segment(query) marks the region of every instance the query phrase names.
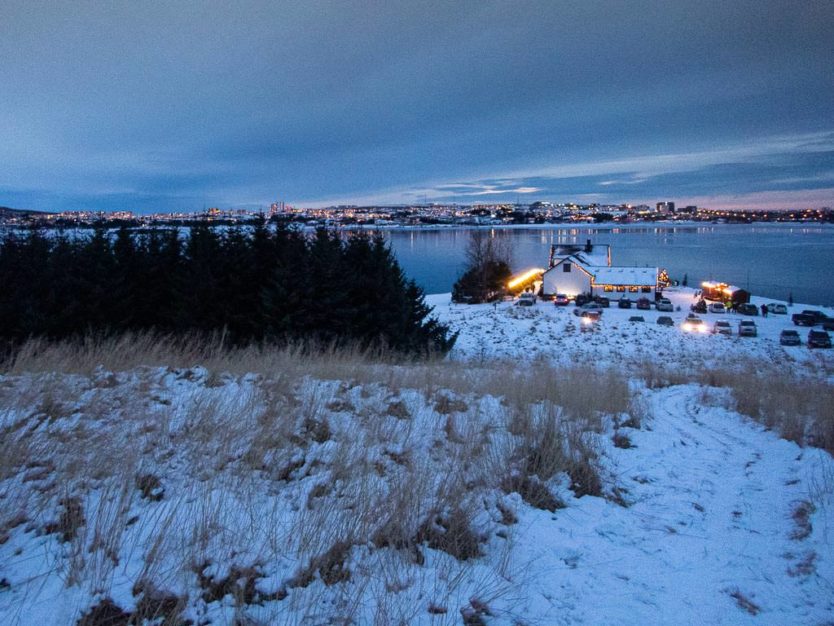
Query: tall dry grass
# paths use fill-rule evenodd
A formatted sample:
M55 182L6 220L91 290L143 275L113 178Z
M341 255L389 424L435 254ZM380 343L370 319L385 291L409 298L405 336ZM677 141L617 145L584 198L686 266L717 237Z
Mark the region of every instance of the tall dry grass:
M751 359L738 362L733 367L715 368L700 372L692 381L706 386L726 388L730 391L732 400L730 407L776 431L785 438L803 445L812 445L834 453L834 384L829 378L808 372L794 373L776 365L766 364Z
M0 545L21 530L58 536L38 576L58 575L64 583L103 591L121 584L135 586L136 618L186 603L201 609L230 597L237 618L310 622L372 616L376 622L413 621L425 614L416 598L430 598L435 623L459 622L461 605L476 612L508 591L516 499L552 512L564 505L566 485L578 496L617 493L599 472L599 436L619 424L637 425L647 412L644 398L630 389L630 379L648 372L647 387L684 383L727 387L734 408L800 441L833 448L831 384L819 378L794 379L777 370L740 363L728 369L665 374L648 366L625 372L582 365L562 369L543 362L404 361L386 353L304 346L227 348L220 337L213 341L135 335L70 343L28 342L0 364ZM485 560L495 565L473 583L473 563ZM427 574L427 561L443 579Z
M303 346L228 348L222 342L137 335L58 343L30 340L0 364L0 447L1 532L9 535L22 527L57 537L42 575L56 574L65 584L103 591L121 583L134 587L136 621L154 607L180 607L187 595L203 606L230 595L241 620L263 611L254 607L275 601L302 621L322 621L316 606L338 607L327 618L350 620L369 613L381 624L393 617L412 622L421 606L396 599L408 592L449 608L434 623L457 622L462 603L477 613L505 592L512 560L512 493L536 507L553 511L562 505L559 476L566 476L578 495L602 494L593 441L609 419L630 410L626 377L585 367L558 370L543 362L529 367L506 362L472 364L439 360L405 361L387 353ZM498 569L472 583L472 563L488 553ZM444 579L442 585L422 568L428 559ZM493 539L497 523L503 539Z

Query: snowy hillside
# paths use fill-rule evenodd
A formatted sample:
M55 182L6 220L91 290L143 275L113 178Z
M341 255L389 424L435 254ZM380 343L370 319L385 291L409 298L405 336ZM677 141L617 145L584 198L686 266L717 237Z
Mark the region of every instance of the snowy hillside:
M550 362L565 364L581 362L617 367L652 364L658 367L679 370L697 371L706 366L724 366L739 361L758 361L763 364L779 364L790 372L796 368L814 374L824 373L834 374L834 350L809 350L805 344L809 329L793 326L790 315L805 309L817 309L834 317L834 309L797 304L788 309L789 314L747 317L732 313L700 315L710 331L716 321L727 320L734 335L688 334L681 331L681 324L695 301L693 289L680 288L664 291L677 310L668 314L654 310L618 309L615 300L610 308L603 309L602 317L593 332L584 332L579 318L573 315L574 306L556 307L553 303L539 300L534 307L518 307L515 302L502 302L495 305L457 305L451 303L449 293L426 297L438 319L460 333L452 357L460 359L490 359L494 358L525 359L542 358ZM803 346L783 347L778 342L782 329L799 329ZM753 319L759 332L756 338L738 337L738 322L743 319ZM659 326L656 319L661 316L670 316L675 324L671 327ZM752 302L758 306L772 301L753 297ZM643 316L644 322L628 321L633 316Z
M761 320L758 339L682 336L678 329L657 328L649 311L642 326L624 321L629 311L607 310L598 332L580 333L570 312L549 304L452 307L435 298L436 313L462 333L450 360L396 365L351 356L245 352L187 367L192 358L137 344L47 356L31 353L0 376L0 624L73 624L182 623L205 624L521 624L630 623L823 624L834 618L834 462L827 451L781 439L777 433L830 447L833 428L829 353L778 346L778 319ZM707 364L725 362L729 353L741 373L711 382ZM785 371L784 386L777 385L774 371ZM763 358L770 366L752 372Z

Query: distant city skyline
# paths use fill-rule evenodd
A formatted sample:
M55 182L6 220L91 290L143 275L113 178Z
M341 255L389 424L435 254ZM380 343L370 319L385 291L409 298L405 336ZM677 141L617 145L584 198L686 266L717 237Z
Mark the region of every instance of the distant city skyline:
M83 210L158 212L199 210L204 206L259 208L280 199L297 206L538 201L651 205L664 201L723 209L783 209L834 206L834 45L834 14L828 2L615 2L371 2L237 3L186 0L165 5L137 2L39 4L10 0L4 3L0 59L0 206L50 211Z

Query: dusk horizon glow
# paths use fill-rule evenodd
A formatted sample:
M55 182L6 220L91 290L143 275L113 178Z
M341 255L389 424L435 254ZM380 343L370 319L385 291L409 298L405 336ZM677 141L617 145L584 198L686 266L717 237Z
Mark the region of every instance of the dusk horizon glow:
M664 200L719 209L783 209L834 206L834 45L834 12L826 2L611 2L424 2L355 3L181 2L164 5L141 2L36 3L11 0L5 4L0 52L0 132L0 206L47 211L84 210L151 212L196 211L208 206L257 209L279 200L297 206L543 201L612 204L650 204Z

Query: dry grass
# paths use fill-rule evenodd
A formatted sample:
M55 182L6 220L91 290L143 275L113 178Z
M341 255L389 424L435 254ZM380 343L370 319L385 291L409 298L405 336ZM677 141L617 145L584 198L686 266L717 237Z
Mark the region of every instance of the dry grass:
M0 498L0 534L26 525L30 533L50 533L49 566L64 582L106 591L129 563L136 606L116 606L103 599L86 619L100 615L178 616L186 602L203 606L231 597L241 623L257 612L259 603L313 622L322 621L314 607L327 605L331 618L354 622L370 602L378 622L415 620L423 597L438 597L439 606L461 607L458 597L484 599L482 608L505 592L514 513L504 494L516 492L531 505L554 512L565 505L555 489L571 484L579 495L602 493L592 438L629 411L630 394L625 377L583 366L561 370L539 362L531 369L506 362L480 365L433 360L407 363L391 355L350 350L310 350L300 346L227 349L220 344L138 335L70 343L29 342L0 364ZM464 573L487 554L497 565L494 575L474 579ZM431 553L433 574L420 571ZM442 593L438 593L435 572L442 572ZM195 595L187 580L195 580L202 591Z
M834 384L828 378L807 373L794 374L780 367L751 360L737 363L731 368L713 369L701 372L692 381L706 386L725 388L731 392L732 401L729 407L760 422L768 428L774 429L783 437L802 445L812 445L834 453Z
M497 564L492 578L472 582L472 562L509 562L496 552L512 550L513 498L558 514L568 485L576 497L618 492L599 477L598 444L617 433L620 448L630 441L617 427L639 428L648 411L643 395L631 392L626 374L584 365L560 369L546 363L424 361L407 363L391 355L350 350L310 350L300 346L227 349L220 343L138 336L67 343L29 342L0 365L0 540L12 541L22 527L30 533L51 532L47 565L66 582L104 591L129 562L136 607L117 607L102 599L97 610L103 614L179 616L185 601L200 609L229 597L241 622L291 614L312 623L326 621L315 607L328 606L328 618L347 622L371 613L379 623L415 621L418 611L453 621L472 597L484 601L466 614L480 619L492 599L504 594L507 577ZM686 382L726 387L731 394L705 394L717 402L729 396L738 410L798 440L833 447L832 385L816 379L801 384L766 369L751 375L743 364L735 369L670 375L643 367L649 387ZM422 567L431 557L434 570ZM201 587L196 596L189 580Z

